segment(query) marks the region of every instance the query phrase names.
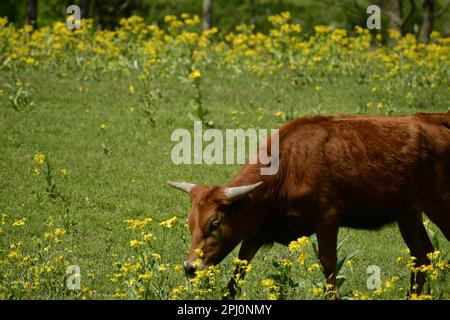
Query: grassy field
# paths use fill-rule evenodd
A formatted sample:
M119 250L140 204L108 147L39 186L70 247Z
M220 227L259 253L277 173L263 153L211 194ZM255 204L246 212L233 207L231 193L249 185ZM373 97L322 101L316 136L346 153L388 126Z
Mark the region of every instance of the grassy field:
M367 74L356 65L347 69L351 72L310 72L290 74L282 69L276 72L252 72L244 69L245 61L233 63L241 69L221 67L213 62L195 64L201 71L201 78L189 80L181 61L172 73L161 72L163 65L145 81L138 80L141 71L126 67L99 72L91 70L84 72L66 62L55 63L54 67L36 65L0 70L0 214L0 298L31 299L57 298L122 299L218 298L232 273L235 251L215 270L196 282L189 282L184 277L181 264L185 258L190 241L186 220L190 204L187 196L168 187L165 180L176 180L212 184L228 182L239 169L239 165L173 165L170 156L174 143L170 139L172 131L177 128L193 129L191 113L199 114L197 94L201 92L201 105L209 112L199 117L214 123L215 128L277 128L290 118L319 114L409 114L416 111L436 112L447 111L449 106L448 63L436 68L434 80L415 87L412 72L399 75L390 79L376 80L373 62ZM340 274L347 278L340 289L344 297L404 299L409 285L409 270L404 264L408 259L397 225L371 232L341 229L339 237L344 241L338 257L354 254L343 266ZM306 254L306 264L299 263L299 251L276 245L262 249L251 264L252 268L242 286L240 298L321 299L324 280L310 244L306 244L301 254ZM70 291L65 288L66 267L77 264L81 271L81 290ZM449 298L450 286L442 270L436 280L430 280L434 298ZM367 268L370 264L381 267L382 290L377 292L367 289ZM434 225L428 223L429 230L435 232L434 241L439 242L443 257L448 257L450 245ZM26 102L15 105L9 100L21 88L29 94L33 103ZM8 49L3 49L2 61L7 61Z

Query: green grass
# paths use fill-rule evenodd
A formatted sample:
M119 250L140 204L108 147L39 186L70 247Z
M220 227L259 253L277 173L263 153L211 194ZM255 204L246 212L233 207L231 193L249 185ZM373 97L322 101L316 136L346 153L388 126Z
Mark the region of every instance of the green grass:
M193 111L187 102L193 94L191 86L169 78L157 82L163 97L157 101L156 124L151 126L139 108L140 102L137 94L132 95L127 91L130 84L136 85L137 80L119 75L105 75L98 81L88 81L83 84L87 91L79 92L80 82L69 77L62 78L46 72L28 72L25 77L32 87L31 93L36 106L32 111L18 112L9 106L8 89L0 99L0 212L6 212L12 219L27 217L27 226L7 233L0 233L0 246L20 240L25 242L24 246L32 246L31 237L41 237L45 229L44 224L49 216L55 217L56 225L66 228L68 242L74 249L70 259L82 269L82 285L88 272L94 273L94 281L89 284L94 292L91 297L100 299L111 298L116 286L108 279L115 270L112 264L133 254L129 242L133 237L122 221L129 218L140 219L151 217L154 221L155 245L166 263L180 263L185 259L190 239L185 223L190 204L187 196L166 186L165 180L184 180L196 183L218 184L227 183L240 167L236 165L173 165L169 154L174 144L170 140L171 132L176 128L192 129L193 125L186 113ZM297 116L317 114L357 113L359 105L381 100L374 98L369 84L359 84L350 78L343 78L338 81L301 85L295 85L282 78L259 78L244 74L239 76L210 71L202 78L203 104L210 112L207 116L221 129L238 127L275 128L280 126L284 119L274 115L276 111L292 112ZM341 254L359 251L353 261L353 270L346 269L347 280L342 289L344 294L354 290L366 291L367 265L380 265L384 280L398 274L404 287L408 287L409 277L407 270L395 263L405 245L395 224L373 232L341 229L340 238L348 237ZM392 95L392 105L396 114L408 114L415 111L447 111L449 96L447 87L440 87L416 93L421 102L411 107L404 98L408 88L396 89ZM43 176L33 176L32 171L36 166L31 158L38 152L43 152L57 171L64 166L70 170L66 180L56 173L57 187L69 200L70 216L64 216L64 206L60 200L52 201L45 194L46 185ZM260 251L253 262L254 270L249 275L244 288L250 298L262 280L272 271L271 258L285 256L289 249L276 245ZM165 231L156 224L175 215L179 218L172 229ZM235 250L221 265L226 279L230 274ZM173 273L169 278L169 286L174 287L185 282L181 275ZM450 253L450 245L438 231L438 236L444 253ZM0 73L0 83L9 82L7 73ZM377 92L378 97L384 97L384 93ZM321 85L320 92L313 88ZM318 281L324 280L318 275Z

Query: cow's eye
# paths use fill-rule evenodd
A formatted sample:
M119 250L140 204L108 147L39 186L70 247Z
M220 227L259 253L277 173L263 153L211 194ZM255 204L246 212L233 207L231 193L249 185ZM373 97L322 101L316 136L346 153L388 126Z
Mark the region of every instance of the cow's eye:
M217 218L213 220L207 225L207 227L205 231L204 230L206 238L207 237L217 235L217 230L220 224L220 220Z
M220 224L220 223L219 219L216 219L212 221L210 225L210 231L213 231L217 229Z

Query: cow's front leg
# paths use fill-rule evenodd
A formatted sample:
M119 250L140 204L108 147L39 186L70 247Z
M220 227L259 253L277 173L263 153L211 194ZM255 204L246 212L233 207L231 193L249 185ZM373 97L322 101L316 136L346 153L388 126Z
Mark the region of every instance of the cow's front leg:
M336 277L337 255L337 238L339 226L336 220L332 216L334 212L330 212L330 214L327 214L328 218L322 221L318 222L316 229L317 241L318 239L319 255L320 261L322 265L324 274L326 278L328 292L334 292L336 299L340 299L340 295L336 287Z
M239 260L245 260L249 263L253 258L262 245L261 241L253 240L244 240L241 245L238 256ZM242 266L237 265L234 271L234 273L227 286L226 292L223 297L225 299L229 299L233 300L235 298L237 291L237 284L236 279L243 279L245 275L245 268L242 268Z

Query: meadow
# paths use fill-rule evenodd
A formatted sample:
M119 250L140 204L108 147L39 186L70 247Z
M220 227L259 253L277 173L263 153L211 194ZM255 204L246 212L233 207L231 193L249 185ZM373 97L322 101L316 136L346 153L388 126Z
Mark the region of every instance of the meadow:
M224 184L240 170L238 165L174 165L170 156L175 143L170 140L172 131L178 128L193 129L193 120L201 120L207 128L277 128L290 119L319 114L409 114L413 112L443 112L449 109L450 39L433 32L430 44L417 43L413 36L390 31L388 40L361 27L351 31L316 25L312 34L303 34L301 25L292 23L288 12L268 18L274 27L268 34L257 33L251 26L240 25L231 33L223 34L219 30L199 31L199 17L186 15L166 17L164 26L147 25L137 16L124 19L116 30L97 30L89 20L82 20L82 29L70 31L63 22L35 30L30 26L16 28L0 17L0 299L220 299L235 264L242 264L249 272L245 280L240 279L239 299L325 299L327 289L315 251L315 238L302 238L287 247L276 245L262 249L250 264L236 260L236 250L217 267L201 272L192 280L186 280L182 266L190 243L186 217L190 206L188 197L166 185L166 179L209 184ZM407 299L412 263L396 224L377 231L340 229L339 284L342 297L350 299ZM423 268L428 278L425 292L417 299L450 299L449 268L450 244L430 221L425 222L436 248L431 265ZM67 267L80 266L81 286L78 291L66 288ZM373 264L381 269L381 288L367 289L368 269Z

